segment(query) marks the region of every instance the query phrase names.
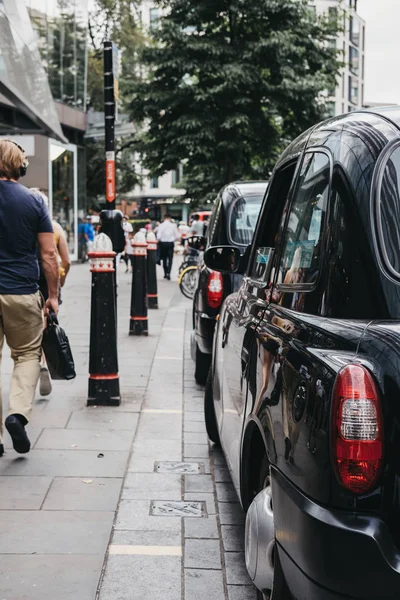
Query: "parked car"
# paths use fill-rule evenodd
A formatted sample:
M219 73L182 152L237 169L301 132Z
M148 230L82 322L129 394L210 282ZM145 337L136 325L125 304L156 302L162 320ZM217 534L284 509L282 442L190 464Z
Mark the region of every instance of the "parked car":
M218 195L210 218L208 230L205 238L201 236L193 236L188 243L194 249L203 250L211 246L230 244L243 253L252 239L261 205L267 186L267 182L238 182L225 186ZM196 289L193 302L193 331L191 341L192 357L196 364L195 379L200 384L205 384L211 362L213 339L215 324L222 302L227 295L238 289L241 282L242 276L237 274L221 275L221 273L210 270L201 259L197 273Z
M215 335L213 361L205 392L205 417L209 436L215 443L221 442L237 493L246 512L245 554L247 569L262 597L272 600L392 600L400 598L400 108L390 108L369 112L356 112L324 122L303 134L287 148L274 170L245 267L236 247L208 248L204 259L209 268L223 273L246 271L240 289L225 299Z

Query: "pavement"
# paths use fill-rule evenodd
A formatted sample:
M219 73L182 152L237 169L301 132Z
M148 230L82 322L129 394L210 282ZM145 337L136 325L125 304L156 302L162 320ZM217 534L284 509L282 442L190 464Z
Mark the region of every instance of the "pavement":
M159 310L149 311L149 337L129 337L131 276L120 269L118 293L118 350L122 403L120 407L86 407L88 381L90 304L91 282L88 264L73 266L64 290L60 321L68 334L76 363L77 378L70 382L53 382L53 393L47 398L37 397L28 429L33 448L29 455L21 456L14 452L5 433L6 453L0 460L0 600L146 600L202 600L207 597L217 600L255 600L256 595L246 572L243 553L244 519L222 453L208 442L203 417L203 389L194 382L194 366L190 358L191 302L181 295L174 276L171 283L159 278ZM6 406L12 362L5 348L2 367L3 399Z

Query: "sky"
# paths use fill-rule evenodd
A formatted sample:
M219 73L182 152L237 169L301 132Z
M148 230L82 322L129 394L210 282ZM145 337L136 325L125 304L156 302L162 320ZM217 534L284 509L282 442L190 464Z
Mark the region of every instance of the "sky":
M358 13L366 22L365 91L364 98L366 102L372 102L400 104L400 0L358 0Z

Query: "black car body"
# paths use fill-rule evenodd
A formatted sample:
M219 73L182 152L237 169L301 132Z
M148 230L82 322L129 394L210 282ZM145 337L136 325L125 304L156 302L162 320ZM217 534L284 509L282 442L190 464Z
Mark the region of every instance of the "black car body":
M244 252L252 240L260 208L267 186L267 182L237 182L226 186L221 190L215 202L204 241L205 248L218 245L232 245ZM199 267L197 282L193 303L193 315L192 356L196 363L195 377L198 383L205 384L211 360L214 330L217 316L224 298L239 287L242 279L242 275L213 273L201 259Z
M324 122L300 136L283 154L272 175L240 289L225 300L215 334L212 375L207 383L205 400L206 422L210 438L221 441L237 492L246 512L246 564L257 587L273 600L392 600L400 598L400 107L356 112ZM239 264L234 249L210 249L204 257L210 267L228 270Z

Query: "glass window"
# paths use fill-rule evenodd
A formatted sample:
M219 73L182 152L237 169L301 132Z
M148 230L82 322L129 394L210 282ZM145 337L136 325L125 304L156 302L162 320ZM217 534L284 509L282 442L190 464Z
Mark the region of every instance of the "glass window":
M297 284L312 284L316 281L320 265L322 240L326 216L327 205L330 186L330 159L325 153L307 153L304 159L294 200L289 216L283 247L280 266L280 280L284 285Z
M350 70L351 70L353 74L358 75L359 73L359 51L358 49L351 46L350 45L349 52L349 62Z
M150 189L158 189L159 187L159 181L158 177L152 177L150 180Z
M382 180L377 212L378 218L378 233L380 240L382 252L385 260L386 265L395 275L400 276L400 173L400 148L396 148L391 154L386 164Z
M263 195L248 195L248 196L237 199L231 208L229 223L229 228L231 241L235 244L248 246L247 245L251 244L255 229L263 198Z
M361 45L360 44L360 22L359 20L356 16L352 17L354 16L350 17L350 38L351 42L357 46Z
M359 100L359 89L358 80L353 77L349 76L349 84L348 97L349 101L353 103L354 104L358 104Z

